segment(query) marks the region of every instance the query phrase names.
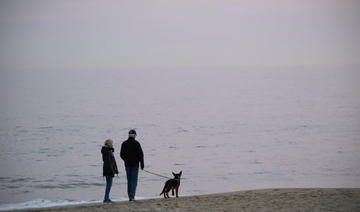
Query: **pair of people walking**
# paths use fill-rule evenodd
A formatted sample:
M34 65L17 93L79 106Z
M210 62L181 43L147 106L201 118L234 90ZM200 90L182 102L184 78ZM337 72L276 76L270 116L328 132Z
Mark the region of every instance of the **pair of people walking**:
M140 143L135 139L137 134L135 130L130 130L128 139L122 143L120 152L120 156L124 162L125 166L126 173L127 179L127 190L129 201L135 201L135 196L138 178L139 163L142 170L144 169L144 165L143 152ZM112 202L109 196L112 185L113 177L119 173L114 155L113 141L109 139L105 141L104 145L101 150L103 162L103 175L106 179L106 186L105 190L104 203L110 203Z

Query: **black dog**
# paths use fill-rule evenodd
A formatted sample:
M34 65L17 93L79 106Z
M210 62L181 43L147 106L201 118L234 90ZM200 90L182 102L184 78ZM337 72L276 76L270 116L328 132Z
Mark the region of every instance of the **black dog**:
M178 197L178 192L180 184L180 178L182 174L182 172L181 170L178 174L172 173L174 176L174 178L167 181L166 182L164 187L160 195L164 194L164 198L169 198L169 194L168 194L170 190L172 190L172 194L174 197L174 189L176 192L176 197Z

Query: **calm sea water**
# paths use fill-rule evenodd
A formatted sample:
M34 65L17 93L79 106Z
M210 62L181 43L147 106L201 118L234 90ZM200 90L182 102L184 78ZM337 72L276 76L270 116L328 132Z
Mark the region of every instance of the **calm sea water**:
M102 200L104 189L100 149L105 139L110 138L115 141L115 153L120 171L119 178L115 178L111 194L114 199L126 198L126 182L124 166L119 156L121 142L126 139L128 130L135 127L144 151L146 169L170 177L172 172L184 171L179 195L188 195L261 188L284 187L360 187L360 91L359 87L360 70L354 67L306 68L173 69L133 70L3 72L1 78L0 139L1 144L0 157L0 181L1 193L0 204L30 201L57 201L61 200L80 201ZM142 197L158 196L166 179L140 172L137 196Z

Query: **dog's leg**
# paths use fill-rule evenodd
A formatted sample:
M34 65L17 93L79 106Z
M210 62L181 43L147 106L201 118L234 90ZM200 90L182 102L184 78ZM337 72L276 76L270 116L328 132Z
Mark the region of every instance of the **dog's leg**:
M176 192L176 197L178 198L179 197L178 194L179 186L178 186L175 188Z
M172 188L172 196L176 195L174 193L174 188Z

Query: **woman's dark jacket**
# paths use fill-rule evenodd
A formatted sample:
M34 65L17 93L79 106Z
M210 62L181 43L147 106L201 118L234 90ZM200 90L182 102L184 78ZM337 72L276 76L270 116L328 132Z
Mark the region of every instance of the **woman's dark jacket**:
M114 148L111 148L107 146L103 146L101 150L103 162L103 176L110 176L114 177L115 174L118 174L118 170L115 158L113 154L114 150Z
M144 163L143 152L140 143L133 138L129 137L128 140L124 141L122 144L120 152L120 157L124 160L125 166L126 167L139 167L139 162L141 166L141 168L144 168Z

